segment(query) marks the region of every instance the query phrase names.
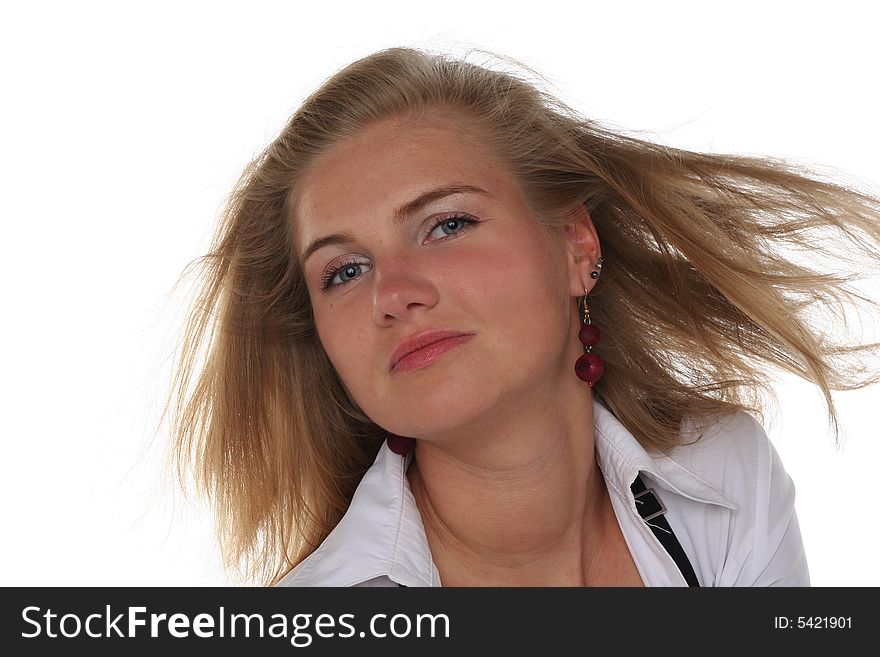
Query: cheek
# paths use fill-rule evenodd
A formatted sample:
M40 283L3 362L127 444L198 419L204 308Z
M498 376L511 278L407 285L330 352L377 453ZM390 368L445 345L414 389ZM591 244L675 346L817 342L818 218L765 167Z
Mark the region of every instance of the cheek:
M505 297L509 312L517 314L527 313L529 308L539 309L561 308L561 301L567 292L567 280L558 254L548 247L527 238L516 241L509 241L506 249L500 249L484 260L483 270L486 272L485 285L489 291L494 290Z
M564 270L560 265L559 255L549 249L539 249L530 243L521 249L516 262L504 269L505 278L497 281L500 307L498 312L503 312L504 320L508 327L504 334L527 359L529 354L539 358L549 358L554 356L565 340L568 332L568 285Z
M487 325L495 345L507 354L514 352L526 358L530 355L540 358L552 357L568 333L569 305L567 276L560 255L549 246L545 247L528 235L513 238L507 234L497 244L504 244L504 248L482 249L455 268L457 279L444 282L444 290L459 289L472 314Z
M329 359L340 377L349 389L356 386L359 371L364 367L362 361L366 351L363 345L369 337L364 327L335 304L329 304L324 310L315 312L315 324L320 341Z

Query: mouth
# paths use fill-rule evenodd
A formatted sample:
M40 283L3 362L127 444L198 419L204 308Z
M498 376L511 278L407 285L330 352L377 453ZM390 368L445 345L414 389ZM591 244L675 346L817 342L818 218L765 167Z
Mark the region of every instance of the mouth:
M447 352L463 344L472 338L474 334L466 334L455 331L434 331L417 335L401 343L392 355L390 368L390 372L398 372L409 371L427 366L439 359Z

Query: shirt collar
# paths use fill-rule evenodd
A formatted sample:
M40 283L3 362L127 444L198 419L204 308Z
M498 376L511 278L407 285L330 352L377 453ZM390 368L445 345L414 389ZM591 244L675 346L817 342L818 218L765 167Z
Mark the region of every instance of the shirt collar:
M384 575L402 586L440 586L439 572L433 562L423 524L406 476L413 454L402 456L396 454L383 442L374 463L361 480L347 512L318 549L281 580L280 585L307 586L352 586ZM719 490L685 467L663 454L649 454L617 418L594 398L593 407L597 461L609 486L626 499L632 498L630 486L640 471L650 474L659 485L695 501L736 509L736 505Z
M632 496L630 486L640 472L649 473L659 485L685 497L699 502L718 505L734 510L737 506L718 489L707 482L697 474L682 465L666 454L658 453L650 454L615 416L594 398L593 403L595 445L597 460L607 482L619 494L627 498ZM681 435L689 441L697 438L686 421Z
M341 520L315 552L281 580L280 585L307 586L352 586L384 575L400 585L426 587L440 585L439 574L433 562L422 521L405 473L413 457L412 453L406 456L395 455L384 441L373 465L365 474L356 490L349 508Z

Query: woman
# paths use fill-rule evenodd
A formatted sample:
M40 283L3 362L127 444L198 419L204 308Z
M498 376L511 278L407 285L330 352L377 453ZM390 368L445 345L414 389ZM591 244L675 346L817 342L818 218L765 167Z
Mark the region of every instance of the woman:
M232 197L206 264L207 280L191 317L177 378L176 449L184 471L195 465L201 483L214 500L227 557L272 584L346 586L726 586L809 585L808 570L794 508L794 487L752 411L760 416L759 391L768 392L767 362L795 373L821 387L836 424L830 390L866 386L880 378L850 365L876 345L837 345L808 321L817 305L856 298L842 276L797 264L781 251L790 246L834 255L841 247L817 231L832 228L877 262L878 202L873 197L801 174L778 162L680 151L615 134L585 120L523 79L448 57L399 48L372 54L337 73L304 102L277 139L247 170Z

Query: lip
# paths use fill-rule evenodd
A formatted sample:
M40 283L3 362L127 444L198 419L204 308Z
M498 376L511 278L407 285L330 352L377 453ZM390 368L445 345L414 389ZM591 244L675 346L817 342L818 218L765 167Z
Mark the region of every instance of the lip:
M449 330L433 330L417 334L406 339L400 343L391 355L389 371L401 371L419 368L433 361L447 351L468 340L473 335L459 331Z

